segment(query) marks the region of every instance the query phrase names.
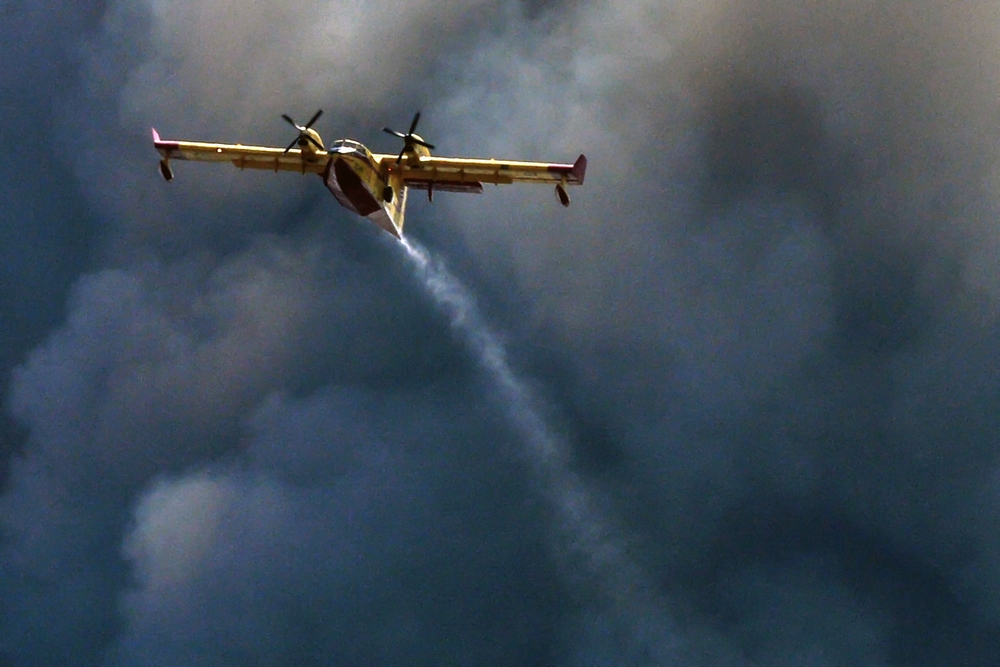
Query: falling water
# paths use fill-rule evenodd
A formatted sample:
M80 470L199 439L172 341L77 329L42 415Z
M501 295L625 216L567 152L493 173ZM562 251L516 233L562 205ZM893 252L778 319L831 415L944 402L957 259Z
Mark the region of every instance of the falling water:
M582 479L569 468L569 446L547 423L534 406L538 404L529 386L519 378L508 362L505 348L484 321L470 292L445 266L418 243L404 238L402 242L421 282L450 319L452 326L474 353L493 382L510 419L526 446L525 456L551 505L559 533L558 538L561 559L568 563L579 563L583 572L567 573L570 580L587 582L586 596L602 598L631 637L622 637L634 658L643 658L657 664L674 652L663 605L638 566L626 553L624 537L596 507Z

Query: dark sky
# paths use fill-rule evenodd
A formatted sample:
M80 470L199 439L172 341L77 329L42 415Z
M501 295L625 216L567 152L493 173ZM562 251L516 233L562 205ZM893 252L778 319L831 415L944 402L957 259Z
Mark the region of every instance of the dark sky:
M689 665L778 667L1000 665L1000 227L1000 8L989 2L818 0L275 2L128 0L46 6L0 1L0 391L0 475L0 667L166 665ZM403 127L421 109L420 133L447 155L564 161L588 154L588 180L565 211L549 189L522 186L410 200L406 231L433 256L431 272L416 270L400 243L340 208L317 179L179 163L169 186L158 176L149 127L166 138L285 145L290 138L281 113L303 120L320 107L323 138L353 137L382 152L399 149L381 126Z

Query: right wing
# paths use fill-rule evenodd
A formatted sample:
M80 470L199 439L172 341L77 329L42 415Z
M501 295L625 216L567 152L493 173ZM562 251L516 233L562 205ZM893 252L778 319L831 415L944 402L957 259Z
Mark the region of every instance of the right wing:
M254 169L308 173L323 173L326 169L329 159L327 151L304 152L297 148L286 150L281 148L181 141L163 141L154 128L152 132L155 147L165 161L172 160L182 160L216 162L230 162L242 169Z

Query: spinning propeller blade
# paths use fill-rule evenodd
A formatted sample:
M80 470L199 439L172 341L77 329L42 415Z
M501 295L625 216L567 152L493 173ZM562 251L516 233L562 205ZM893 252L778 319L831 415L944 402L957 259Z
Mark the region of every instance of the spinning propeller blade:
M412 149L413 145L417 144L432 150L436 149L434 145L427 142L414 133L420 118L421 113L419 111L415 113L408 132L404 134L386 127L382 128L384 132L400 138L404 140L404 145L397 158L397 165L401 162L402 158L408 149Z
M322 109L319 109L304 127L299 125L287 114L282 114L282 118L291 125L299 132L299 136L292 142L288 146L283 152L288 153L292 148L304 141L311 143L320 150L326 150L312 135L307 132L323 113Z
M319 109L309 121L305 126L305 128L311 128L316 121L323 113L322 109Z

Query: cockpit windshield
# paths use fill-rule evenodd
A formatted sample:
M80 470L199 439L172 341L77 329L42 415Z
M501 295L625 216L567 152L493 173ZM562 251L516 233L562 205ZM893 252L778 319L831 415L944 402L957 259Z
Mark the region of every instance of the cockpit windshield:
M328 149L330 153L336 153L353 155L361 158L374 168L374 161L370 152L362 143L349 139L340 139L333 142Z

